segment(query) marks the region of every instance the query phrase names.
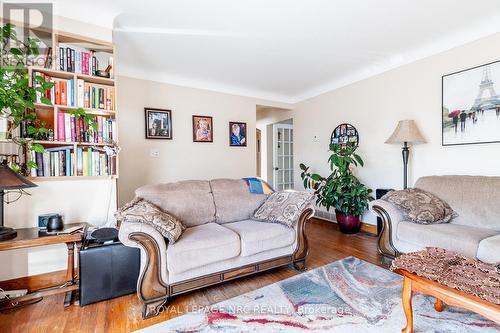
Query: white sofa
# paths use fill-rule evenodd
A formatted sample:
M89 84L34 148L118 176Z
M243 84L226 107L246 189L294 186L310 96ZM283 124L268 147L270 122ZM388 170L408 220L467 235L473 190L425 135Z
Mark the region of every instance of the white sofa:
M170 244L153 228L146 224L135 222L122 222L119 231L119 238L125 246L138 247L141 251L141 271L137 288L138 297L144 302L143 315L144 319L156 315L169 297L210 285L284 265L291 264L297 269L303 270L308 252L307 239L305 233L306 222L315 213L312 205L307 206L301 213L299 219L293 229L281 224L254 221L250 219L254 212L266 199L267 195L250 193L246 181L239 179L218 179L209 181L184 181L175 183L144 186L136 190L136 195L152 203L181 220L187 228L174 244Z
M500 177L470 176L435 176L423 177L417 180L414 186L434 194L448 203L459 215L449 223L429 225L423 225L405 221L401 210L390 203L382 200L377 200L370 203L370 210L383 219L383 229L379 237L379 250L382 254L392 257L405 253L421 250L425 247L439 247L455 251L467 256L489 263L500 263Z

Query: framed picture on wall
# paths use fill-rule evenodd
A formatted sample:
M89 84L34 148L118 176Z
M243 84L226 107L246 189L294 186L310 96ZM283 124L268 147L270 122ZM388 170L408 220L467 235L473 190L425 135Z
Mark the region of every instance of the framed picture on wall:
M229 140L230 146L242 147L246 147L247 145L247 124L243 122L229 122Z
M146 135L146 139L172 139L172 119L171 110L160 109L150 108L145 108L145 119L146 129L145 127Z
M490 63L442 76L442 142L443 146L500 142L500 96L500 61Z
M213 118L210 116L203 116L193 115L192 120L193 142L213 142Z

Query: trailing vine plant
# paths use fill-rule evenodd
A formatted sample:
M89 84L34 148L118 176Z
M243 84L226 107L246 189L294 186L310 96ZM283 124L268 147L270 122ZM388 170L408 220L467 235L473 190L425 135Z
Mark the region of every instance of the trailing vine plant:
M26 155L29 150L42 153L46 150L40 143L34 143L33 140L40 140L46 138L50 132L45 122L38 118L34 108L37 100L37 93L40 98L40 102L46 105L52 105L51 100L43 96L46 91L52 88L54 84L46 81L41 75L34 75L33 79L36 81L37 85L30 85L30 77L28 67L31 61L39 56L40 39L27 37L23 41L18 37L15 25L8 23L1 27L1 40L2 46L0 56L0 117L9 119L8 138L18 146L18 161L14 161L10 166L14 171L24 174L28 174L31 168L37 168L37 164ZM82 118L88 129L97 130L97 125L93 117L85 112L82 107L69 112L76 118ZM21 126L26 126L25 137L15 134L17 129ZM25 155L24 161L19 157L23 154Z

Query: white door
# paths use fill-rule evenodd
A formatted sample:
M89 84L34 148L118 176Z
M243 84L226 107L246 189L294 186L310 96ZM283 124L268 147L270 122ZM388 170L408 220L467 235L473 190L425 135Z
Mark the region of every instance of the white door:
M287 124L273 124L273 185L276 190L294 189L293 173L293 125Z

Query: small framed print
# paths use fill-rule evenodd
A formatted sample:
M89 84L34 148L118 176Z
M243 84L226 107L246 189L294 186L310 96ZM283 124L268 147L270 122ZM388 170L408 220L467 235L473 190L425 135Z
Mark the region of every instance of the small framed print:
M247 145L247 124L243 122L229 122L229 140L230 146L241 147L246 147Z
M172 139L172 121L171 110L160 109L150 108L145 108L146 139Z
M192 120L193 142L213 142L213 118L210 116L203 116L193 115Z

